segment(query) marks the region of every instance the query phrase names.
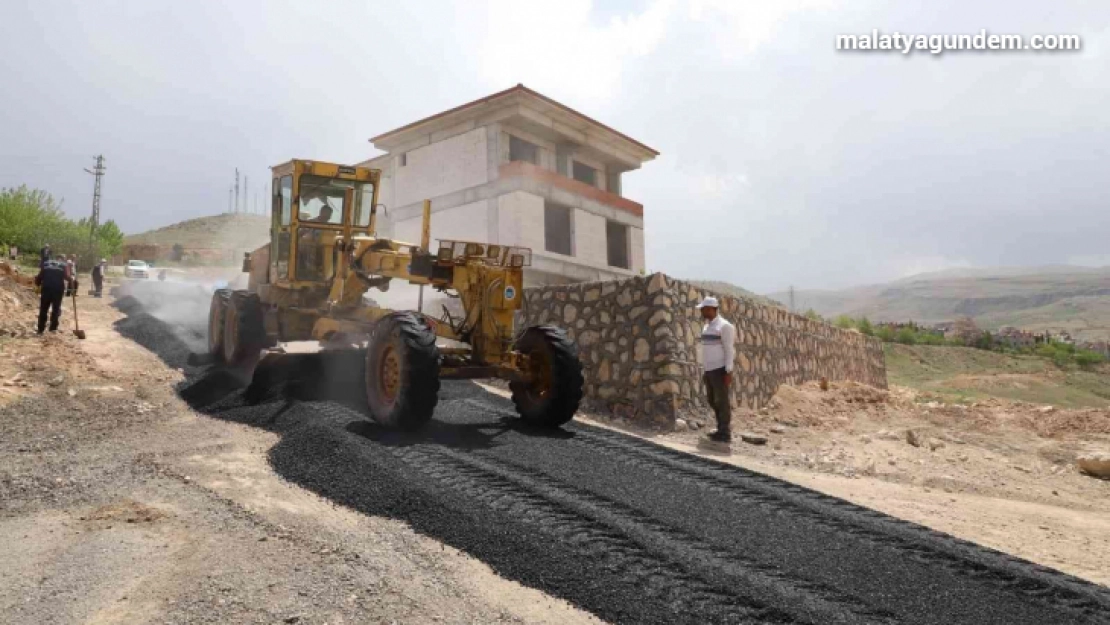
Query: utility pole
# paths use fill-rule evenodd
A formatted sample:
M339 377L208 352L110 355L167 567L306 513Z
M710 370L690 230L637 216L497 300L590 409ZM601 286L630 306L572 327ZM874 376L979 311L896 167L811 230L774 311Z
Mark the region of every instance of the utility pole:
M790 285L789 290L789 304L791 312L796 312L795 301L795 290L793 286L794 285Z
M239 198L239 191L240 187L239 182L239 171L236 167L235 172L235 185L234 189L235 193L235 207L234 212L238 212L240 203Z
M229 186L228 212L229 214L233 212L233 200L234 188L231 186Z
M92 244L99 224L100 214L101 186L102 178L106 170L103 154L95 157L96 163L93 170L85 168L84 171L95 176L90 231L90 245Z
M244 178L243 199L243 203L241 213L249 213L249 177L245 175Z

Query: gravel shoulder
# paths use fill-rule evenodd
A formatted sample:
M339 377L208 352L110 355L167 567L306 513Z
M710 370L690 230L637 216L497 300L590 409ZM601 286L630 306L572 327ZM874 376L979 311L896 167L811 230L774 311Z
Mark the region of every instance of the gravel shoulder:
M410 622L599 623L595 617L541 592L501 578L476 559L414 531L404 522L356 513L279 478L270 467L267 455L279 437L267 431L196 414L172 391L185 375L120 333L126 318L104 299L81 298L81 321L90 338L80 343L72 335L9 337L0 342L0 380L17 379L0 398L0 540L5 556L0 572L0 622L15 623L375 623ZM13 327L32 328L29 320L7 322ZM62 323L73 323L68 309Z

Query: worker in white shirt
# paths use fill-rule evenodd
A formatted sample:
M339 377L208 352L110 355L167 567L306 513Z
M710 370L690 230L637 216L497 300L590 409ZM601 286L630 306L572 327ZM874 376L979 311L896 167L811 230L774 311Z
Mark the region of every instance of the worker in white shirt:
M702 349L703 376L706 387L708 401L715 414L717 422L717 430L707 436L711 441L727 443L731 441L731 409L730 396L731 376L734 365L736 331L734 326L719 315L719 301L713 297L706 297L698 306L705 321L700 340Z

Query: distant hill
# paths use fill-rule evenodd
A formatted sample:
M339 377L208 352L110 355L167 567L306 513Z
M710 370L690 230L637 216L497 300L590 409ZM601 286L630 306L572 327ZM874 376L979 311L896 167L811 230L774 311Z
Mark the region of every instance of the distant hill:
M142 233L128 236L124 239L124 244L135 244L158 245L171 247L177 243L188 249L214 248L239 250L254 249L269 240L270 218L266 216L242 214L223 214L184 221L172 225Z
M799 310L810 308L825 316L845 314L855 317L865 316L874 321L904 321L939 322L966 315L988 330L1007 324L1033 330L1067 330L1080 339L1110 338L1110 267L1095 268L1054 265L1045 267L960 269L917 275L884 284L864 286L834 291L800 290L795 292L795 302ZM789 298L787 293L774 293L769 296L778 299Z
M781 303L768 297L757 294L727 282L710 280L685 280L687 282L701 288L721 295L750 300L776 307L783 307Z

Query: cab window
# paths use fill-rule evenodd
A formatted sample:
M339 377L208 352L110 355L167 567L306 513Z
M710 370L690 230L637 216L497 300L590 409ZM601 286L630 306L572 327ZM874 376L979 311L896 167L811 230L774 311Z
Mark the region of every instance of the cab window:
M292 192L292 176L288 175L281 178L279 190L281 207L281 218L280 225L287 226L291 224Z
M369 227L373 204L374 184L366 183L359 186L362 188L356 192L356 214L354 222L355 227L364 228Z
M351 187L352 183L344 181L309 175L305 175L300 178L298 220L303 224L315 224L338 225L342 224L346 189Z

